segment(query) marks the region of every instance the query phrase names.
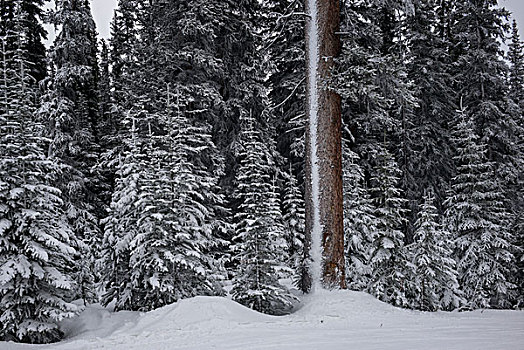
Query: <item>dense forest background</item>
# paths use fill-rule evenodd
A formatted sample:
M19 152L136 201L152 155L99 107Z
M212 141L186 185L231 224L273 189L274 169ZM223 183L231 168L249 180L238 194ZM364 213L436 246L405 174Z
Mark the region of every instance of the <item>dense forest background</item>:
M304 227L304 182L305 79L304 5L302 0L119 0L109 42L99 42L88 0L56 0L56 9L44 13L44 0L0 0L0 339L39 343L59 340L62 334L55 322L79 313L78 299L110 305L116 310L150 310L194 295L222 295L227 284L234 300L264 313L283 314L290 312L297 298L278 279L293 277L299 289L308 262L303 253ZM496 0L343 0L340 36L344 46L332 81L324 82L326 88L334 89L343 97L344 219L348 286L398 306L429 311L484 308L516 308L524 306L524 49L516 24ZM59 33L50 49L44 47L44 22L55 25Z

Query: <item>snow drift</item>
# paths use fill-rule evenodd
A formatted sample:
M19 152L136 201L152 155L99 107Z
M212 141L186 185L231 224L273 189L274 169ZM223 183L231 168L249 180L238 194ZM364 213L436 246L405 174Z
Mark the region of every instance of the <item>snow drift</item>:
M113 313L96 306L88 307L84 313L77 318L63 323L62 327L68 338L61 343L42 346L37 346L0 342L0 350L41 349L74 350L109 349L113 350L224 349L238 350L253 349L335 349L382 350L386 349L465 350L477 349L490 350L513 350L524 349L524 312L487 310L463 313L425 313L399 309L383 303L364 293L345 291L321 291L314 295L305 297L301 308L291 315L278 317L260 314L244 307L226 298L212 297L198 297L187 299L148 313L126 312Z

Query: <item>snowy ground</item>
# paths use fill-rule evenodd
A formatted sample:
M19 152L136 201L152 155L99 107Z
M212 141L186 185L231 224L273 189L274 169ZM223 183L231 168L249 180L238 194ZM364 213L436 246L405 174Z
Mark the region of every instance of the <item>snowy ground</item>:
M398 309L380 302L367 294L347 291L321 292L303 301L303 307L292 315L279 317L263 315L243 307L228 299L216 297L196 297L147 313L124 312L112 313L101 308L89 307L79 318L64 323L63 327L68 336L67 340L54 345L34 346L0 342L0 350L46 349L73 350L109 349L113 350L222 349L232 350L273 349L379 350L395 349L410 350L454 349L475 350L515 350L524 349L524 311L499 311L489 310L464 313L424 313Z

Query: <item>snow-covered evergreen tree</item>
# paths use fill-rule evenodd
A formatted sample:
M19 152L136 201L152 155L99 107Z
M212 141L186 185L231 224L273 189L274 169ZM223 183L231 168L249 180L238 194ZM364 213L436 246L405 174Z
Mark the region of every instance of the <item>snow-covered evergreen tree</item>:
M29 83L35 86L46 76L46 50L43 41L47 34L42 25L44 0L23 0L19 2L12 0L10 1L2 1L0 4L0 36L5 37L6 51L6 55L13 52L17 49L18 45L16 38L11 37L6 33L12 32L18 26L24 38L22 43L28 65L27 70L29 75L35 79ZM21 23L17 23L16 16L17 6L21 7L24 17Z
M235 216L235 236L233 240L234 244L232 248L235 258L239 261L238 270L233 280L233 287L232 292L234 300L258 311L273 314L284 314L291 310L294 298L285 287L279 284L278 277L278 269L282 267L286 260L286 246L284 229L281 216L279 196L272 182L275 165L268 147L264 144L254 118L250 115L242 118L240 139L241 151L239 155L241 161L236 175L237 190L234 197L239 201L239 206Z
M519 164L523 153L519 148L523 134L522 113L516 111L507 83L508 67L506 61L502 59L503 53L501 46L501 42L505 35L505 19L508 15L507 11L499 6L496 0L457 2L453 26L453 54L456 61L454 79L456 83L456 89L460 93L467 115L472 117L476 133L483 144L487 147L485 156L492 164L496 185L506 190L504 196L509 200L503 203L507 211L513 210L515 199L513 199L515 186L523 167Z
M132 290L130 260L130 243L137 235L137 223L143 209L137 205L140 188L140 181L144 171L141 161L140 145L137 135L135 115L129 115L127 122L131 124L129 137L125 149L120 156L112 198L108 217L101 221L104 226L104 237L102 243L101 259L99 268L102 281L105 287L105 293L102 297L101 304L106 305L115 300L115 310L132 309L132 304L135 300Z
M508 59L510 64L509 85L509 91L512 98L520 105L524 105L524 45L520 38L518 26L516 20L513 20L512 25L511 40L507 47L509 47L508 54Z
M372 267L370 264L372 249L372 244L376 235L374 207L369 195L365 182L364 174L359 164L359 158L357 154L351 150L347 141L343 143L343 171L344 225L346 240L346 260L347 268L346 275L348 282L348 288L361 291L366 289L369 285L372 272Z
M268 102L271 111L268 122L271 132L266 136L275 139L275 147L281 157L288 161L282 162L276 162L282 173L290 173L290 183L285 185L284 198L284 224L294 226L293 230L295 238L295 243L290 242L291 236L288 237L289 250L296 274L295 282L300 289L304 290L302 277L310 264L305 259L303 246L305 229L305 204L302 192L305 150L305 126L306 122L304 113L305 103L305 39L303 34L304 22L304 1L276 0L264 0L259 10L260 14L254 25L256 31L262 32L260 39L261 49L268 53L264 65L259 65L259 70L270 72L263 84L268 88Z
M101 155L95 165L95 170L102 175L103 185L100 189L100 197L104 208L110 207L112 193L115 189L117 173L123 158L124 148L128 147L130 136L130 124L133 117L141 118L140 112L141 104L139 99L142 90L136 87L148 88L141 75L141 61L136 52L140 50L137 39L138 33L138 25L136 19L137 13L140 8L135 0L120 0L114 14L111 24L111 35L108 48L103 42L100 57L100 78L98 82L99 113L100 121L97 126L99 135Z
M53 185L66 167L57 160L47 157L45 148L49 140L42 136L44 128L36 116L36 103L37 97L25 47L27 38L20 25L26 16L20 1L15 1L14 16L15 25L1 38L2 52L0 71L1 98L0 107L0 340L10 340L34 343L45 343L59 340L63 334L56 323L62 319L76 315L80 309L69 301L70 292L76 289L75 283L70 276L75 267L77 252L74 248L78 244L64 212L62 192ZM18 43L10 53L7 48L8 39Z
M197 295L218 293L213 276L216 270L209 254L214 245L223 244L215 237L216 233L223 225L217 217L217 212L224 199L216 193L222 161L211 139L210 128L201 122L190 121L187 116L186 104L190 96L190 91L180 87L174 103L170 91L165 114L156 115L153 120L163 126L167 135L153 135L151 123L144 125L148 133L141 139L139 148L135 129L130 150L120 168L113 200L111 215L106 220L106 264L112 267L107 287L109 292L104 299L105 304L115 298L118 309L148 310L171 303L181 298ZM203 154L214 163L215 173L210 173L206 163L201 163ZM111 245L115 241L120 242L115 250ZM123 276L119 272L127 270Z
M409 306L406 294L410 293L412 286L406 278L413 266L408 260L404 244L404 235L401 229L405 221L405 205L406 201L403 197L399 187L400 173L398 166L393 156L384 146L376 155L376 164L372 176L370 189L375 206L374 213L376 220L376 232L373 238L370 263L372 267L371 283L368 290L379 299L398 306Z
M415 224L414 241L408 248L410 257L415 267L414 274L408 277L416 287L416 291L410 303L413 308L429 311L433 311L441 309L450 310L457 308L461 305L462 299L457 276L456 264L452 256L453 250L453 241L451 235L440 225L437 209L433 204L434 200L433 196L429 193L424 196L424 201L420 206Z
M149 168L152 172L144 179L144 193L139 199L138 206L145 208L138 223L139 227L139 234L131 243L131 266L133 270L133 278L144 290L140 299L148 308L161 306L179 299L197 295L217 293L212 277L215 268L208 253L214 245L222 244L214 235L221 225L217 215L218 206L222 205L223 199L216 191L223 161L211 139L210 128L205 122L190 121L186 113L187 104L181 103L190 99L190 91L184 90L180 87L175 96L177 101L172 104L168 101L168 114L163 122L169 134L154 137L153 142L158 142L157 147L153 146ZM205 154L214 164L215 173L208 172L208 165L201 162L200 154Z
M342 32L343 53L339 70L337 88L343 99L343 117L346 130L352 137L346 141L345 147L357 153L344 155L350 159L347 164L358 162L360 170L350 164L347 183L353 182L361 176L360 195L348 201L359 200L366 204L358 204L358 208L366 212L364 216L358 215L351 220L371 220L368 238L359 233L348 238L346 249L354 254L350 259L359 258L354 262L361 266L360 272L349 266L347 274L352 275L352 288L364 288L383 300L399 305L407 306L406 292L408 288L402 284L406 271L411 268L404 249L405 232L407 224L405 190L413 175L411 164L412 151L410 135L415 101L412 84L407 77L403 57L405 50L395 38L405 35L400 32L402 19L395 14L406 13L401 1L375 3L355 1L348 1L344 4ZM366 192L368 192L373 204L371 213L365 208L369 205ZM369 273L369 280L360 280L360 273ZM353 243L362 245L359 249Z
M115 11L111 24L111 33L109 53L109 58L112 90L111 99L111 109L112 126L116 129L112 131L116 134L119 128L120 122L125 119L126 115L136 102L133 91L142 81L138 73L141 62L139 55L140 47L138 39L138 33L139 27L137 17L141 8L136 0L119 0L118 5ZM100 66L103 67L102 61Z
M147 47L148 56L138 59L149 66L158 66L168 82L186 87L191 90L191 101L188 105L188 111L192 114L192 118L206 121L212 128L211 132L215 143L226 162L223 184L231 193L235 166L234 144L239 130L239 116L242 110L246 111L258 105L260 98L253 93L259 84L253 80L253 74L258 71L253 67L261 61L253 57L257 51L255 38L250 26L251 21L257 11L252 0L235 3L219 0L185 0L174 2L155 2L136 6L143 12L136 16L140 38Z
M97 185L98 202L97 205L103 207L104 216L111 201L111 195L114 184L115 172L114 164L108 164L106 155L111 152L114 147L118 145L118 124L117 113L113 109L114 105L112 95L112 90L113 86L111 79L109 56L109 49L105 40L101 40L100 60L97 87L98 110L99 120L96 126L100 156L94 165L92 170L98 180ZM102 212L99 208L98 212Z
M337 77L337 90L343 99L343 119L345 127L350 133L353 138L347 140L348 144L360 158L362 170L367 174L371 174L376 155L383 147L384 136L389 140L393 140L392 135L401 129L402 125L398 118L390 112L393 108L395 93L395 86L391 80L395 75L391 59L382 53L380 49L382 42L380 35L380 30L377 23L377 6L371 3L361 3L357 1L347 1L343 13L342 31L348 34L343 36L343 51ZM366 180L369 184L369 175Z
M500 59L501 53L500 39L504 38L504 17L508 15L506 10L497 6L497 0L486 0L484 1L470 1L458 2L455 6L455 12L452 25L452 43L453 47L452 56L456 62L454 71L457 91L461 91L461 96L464 108L473 116L476 131L488 146L488 156L490 160L499 160L497 153L502 151L506 140L501 138L505 136L504 127L504 115L503 97L506 92L504 78L508 66Z
M512 237L510 230L511 218L505 206L504 192L499 188L492 163L487 160L487 147L475 132L475 125L472 117L467 116L465 109L457 111L457 121L452 132L452 141L456 152L454 159L458 170L452 181L450 195L445 202L446 210L445 214L446 222L445 229L451 233L454 240L455 252L459 280L468 308L499 307L508 306L514 286L509 282L509 272L508 265L514 263L514 257L511 252L512 247L511 243Z
M95 156L93 148L96 136L96 128L98 121L97 86L98 69L97 64L97 46L95 25L88 2L77 0L59 0L56 4L56 11L52 13L51 23L61 28L49 52L53 74L47 84L47 92L43 99L42 114L50 120L50 131L53 141L50 153L62 158L79 171L86 177ZM85 188L86 184L81 183L71 187ZM89 179L78 179L78 183Z
M441 213L442 203L446 196L447 188L453 167L451 156L448 125L454 114L454 93L452 85L451 72L452 65L449 53L449 39L445 29L441 29L441 25L449 16L438 12L444 10L445 2L433 0L415 0L413 4L413 13L408 17L406 30L410 48L409 52L408 77L414 81L415 95L417 103L409 132L409 142L412 152L409 166L412 174L411 183L407 185L411 191L411 200L415 203L421 203L424 192L429 188L433 188L435 199L435 205ZM411 217L415 221L415 215L417 210L413 210Z
M510 98L508 112L516 119L517 130L515 130L517 143L516 148L518 152L516 156L517 166L521 169L513 182L508 185L507 192L508 196L511 201L515 220L513 227L515 245L517 250L513 251L517 261L516 268L514 275L514 280L517 285L517 305L524 305L524 199L522 195L524 188L524 45L520 37L518 27L514 19L512 26L511 40L509 44L508 59L510 63L509 80L509 89L508 93Z
M407 45L407 41L401 38L408 36L406 28L408 19L414 10L412 0L393 0L386 2L378 3L371 19L373 24L380 30L379 35L380 40L378 50L381 63L377 72L377 78L374 83L384 100L390 102L385 106L387 115L383 116L378 122L390 121L390 126L379 130L378 134L372 135L378 143L385 135L395 146L389 148L398 164L400 179L399 187L403 192L403 196L407 200L406 206L409 210L404 213L406 219L402 228L406 241L411 241L414 221L413 214L420 196L415 179L417 170L416 151L416 140L418 136L414 128L416 121L416 109L418 105L415 86L412 79L409 75L406 56L410 49Z
M284 193L283 208L283 222L285 230L285 235L287 243L287 253L289 256L289 266L296 270L299 266L302 258L304 245L305 221L305 206L303 196L298 186L297 181L290 165L289 175Z
M97 79L98 73L96 52L97 46L95 25L88 2L79 0L58 0L56 4L56 9L51 16L51 22L60 29L49 54L53 75L48 78L39 113L48 127L47 133L52 141L47 152L50 156L58 158L69 166L56 184L65 196L64 209L77 237L82 241L82 261L78 266L82 269L76 272L81 288L78 292L79 297L90 300L94 298L92 289L94 261L91 248L95 248L100 239L97 215L101 215L102 207L97 195L100 178L91 172L98 155L97 137L96 133L98 120L97 89Z

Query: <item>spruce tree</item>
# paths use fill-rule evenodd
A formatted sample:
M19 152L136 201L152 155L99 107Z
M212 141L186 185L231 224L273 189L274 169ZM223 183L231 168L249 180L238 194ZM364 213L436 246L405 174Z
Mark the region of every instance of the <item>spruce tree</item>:
M13 25L2 38L2 59L0 69L0 84L2 88L0 118L0 340L8 341L12 340L33 343L45 343L60 340L63 334L56 323L62 319L76 315L80 308L69 302L72 292L77 288L71 277L71 273L75 268L74 262L78 255L76 238L64 212L62 192L53 185L67 167L57 159L49 158L46 154L47 139L41 135L45 134L43 125L36 115L36 105L37 95L26 48L28 39L22 26L25 16L21 1L15 1ZM7 45L9 41L17 43L11 52Z
M43 42L47 34L42 24L44 0L24 0L20 2L11 0L0 2L0 36L6 37L6 55L16 50L18 44L15 38L10 37L7 33L14 30L14 26L18 26L24 38L22 49L26 52L26 59L28 64L27 73L35 79L29 83L35 86L46 76L46 50ZM23 19L17 23L16 16L17 6L20 6L23 12Z
M253 110L259 121L268 128L267 138L273 137L269 114L262 112L267 105L267 92L263 82L266 72L258 54L262 48L259 31L255 24L259 14L259 6L257 1L245 1L235 4L226 1L208 0L168 2L137 3L127 0L120 3L118 27L119 36L115 38L113 46L119 78L115 77L115 90L119 89L118 84L122 84L122 88L130 90L116 105L124 105L123 112L131 108L137 96L147 96L150 112L164 108L155 102L162 100L162 92L169 83L173 86L183 86L187 91L186 115L193 121L204 122L211 126L212 139L225 162L220 182L222 193L229 196L234 190L233 182L236 168L236 156L240 114ZM152 90L144 82L156 75L162 86ZM230 239L231 231L224 226L221 239ZM221 221L225 221L230 213L220 210ZM133 58L129 61L128 51ZM157 128L153 122L153 131Z
M441 18L438 12L439 7L446 6L442 1L430 0L418 0L413 2L414 12L407 19L407 34L410 48L409 55L411 59L408 65L408 77L414 81L416 105L409 132L410 143L412 150L410 162L412 176L411 183L406 185L411 189L411 199L416 203L421 203L424 191L431 188L435 197L435 205L442 213L442 203L446 196L447 187L453 168L449 143L449 132L448 127L455 110L453 103L454 98L451 74L451 61L449 53L449 39L446 34L437 29L447 17ZM415 221L416 209L411 216Z
M473 117L469 117L464 109L457 111L457 121L452 131L452 141L456 152L454 158L457 168L457 173L452 179L450 195L445 202L446 229L453 235L455 249L454 256L456 261L460 284L466 301L466 307L472 308L495 307L504 307L509 306L514 286L510 283L508 266L515 263L512 252L512 235L510 231L511 218L505 206L504 192L499 188L492 163L487 160L487 147L476 134Z
M137 18L140 8L136 0L119 0L117 8L115 11L111 24L111 33L109 53L109 61L111 68L110 75L110 79L113 91L111 95L111 115L113 127L115 128L114 133L119 129L120 121L124 119L126 114L136 102L134 97L133 91L141 81L138 73L140 61L138 54L140 47L138 40L138 22ZM104 67L103 62L101 62L101 67Z
M387 138L395 145L389 150L395 150L393 154L398 164L400 172L400 188L403 192L409 210L405 212L406 220L403 225L402 230L405 235L405 240L409 242L412 238L414 218L413 214L420 196L420 190L416 185L417 168L418 164L417 159L416 141L419 137L415 128L417 115L416 110L418 103L414 81L409 75L409 69L406 57L410 49L402 38L409 35L407 30L409 17L413 10L411 2L400 0L378 3L373 20L380 29L381 44L379 48L380 56L383 61L383 65L378 72L378 79L375 83L379 88L381 95L390 102L386 109L388 117L394 126L391 131L386 128Z
M260 59L257 55L260 43L252 23L259 14L257 2L252 0L235 3L219 0L185 0L174 2L155 2L150 5L143 5L147 15L136 16L144 39L153 44L147 58L160 65L169 82L182 85L191 90L191 102L188 106L193 118L205 121L211 125L213 140L226 162L223 184L227 193L231 193L235 166L235 146L239 130L239 122L240 114L252 110L262 112L261 100L266 92L261 86Z
M115 182L107 217L102 220L104 231L101 256L99 263L99 268L106 292L102 297L101 302L104 306L115 300L115 310L133 309L132 305L136 300L133 294L133 286L131 282L130 253L130 242L138 235L137 224L143 209L137 205L139 195L141 190L140 185L144 170L142 162L144 158L141 154L141 144L137 137L136 120L132 114L126 121L130 123L130 132L126 141L125 148L119 156Z
M524 45L520 38L518 25L515 19L512 23L511 40L509 44L508 59L510 64L509 85L509 92L514 101L522 107L524 103Z
M366 289L370 283L372 268L370 264L372 249L372 243L376 237L376 222L373 204L371 200L366 186L364 174L359 163L360 159L357 154L350 149L349 142L343 142L343 175L344 197L344 225L346 241L346 257L348 288L361 291Z
M405 201L399 188L400 174L397 163L391 153L384 146L376 155L376 164L371 179L371 191L374 204L374 215L376 219L376 233L373 238L370 263L373 269L369 288L369 292L381 300L399 306L408 307L407 293L408 295L412 287L406 277L413 267L408 260L404 243L404 235L401 229L405 221Z
M516 20L513 21L511 40L509 46L508 57L510 65L509 80L509 95L511 100L509 112L515 118L518 129L516 130L517 140L517 164L520 168L519 174L509 188L507 192L512 203L512 209L515 217L514 232L514 241L517 249L514 253L517 260L517 264L515 274L515 282L517 285L517 305L524 305L524 201L521 194L524 190L524 84L524 46L520 38Z
M163 114L159 112L137 121L136 115L125 124L138 125L143 135L138 140L135 125L131 131L132 143L127 145L129 152L120 166L110 214L106 221L105 265L111 268L107 287L109 292L104 298L105 305L115 299L118 309L149 310L174 302L179 299L196 295L220 293L213 278L217 269L209 253L222 242L215 235L224 225L217 216L224 199L217 193L223 161L211 139L210 128L205 122L188 119L188 109L190 90L178 85L176 95L167 89L166 109ZM153 129L155 123L168 133L154 134ZM216 172L210 173L206 161L212 161ZM116 249L110 245L116 240L122 242ZM125 269L129 270L122 276L118 274ZM149 112L144 108L141 116Z
M348 0L345 4L341 31L346 34L342 36L343 40L343 51L337 77L337 88L343 99L343 117L345 132L350 135L347 139L348 144L360 158L361 167L365 174L371 174L377 152L383 148L384 137L392 141L392 135L402 128L400 121L390 112L393 108L394 100L393 86L385 80L393 75L390 59L379 50L382 44L379 27L376 20L378 10L374 4ZM365 180L369 184L369 176Z
M408 277L416 287L411 306L417 309L428 311L433 311L441 309L448 310L456 309L461 305L462 299L457 278L456 264L452 257L453 249L453 241L449 232L445 231L440 223L437 208L433 205L434 197L429 193L424 196L424 201L420 206L415 224L414 241L408 248L412 261L415 266L414 274Z
M140 48L137 39L138 31L136 17L139 8L137 3L133 0L120 0L114 14L111 24L111 35L108 46L103 41L100 57L100 78L98 82L99 113L100 121L97 125L100 143L100 157L95 165L95 171L101 174L103 181L100 195L102 206L106 208L110 206L112 193L115 189L117 173L121 157L128 142L130 126L123 123L131 123L132 115L139 119L140 108L139 93L138 87L146 88L141 72L140 61L137 52Z
M514 186L517 181L522 168L519 163L522 158L522 150L518 147L522 133L521 113L515 113L514 104L510 96L506 77L508 73L508 66L502 58L503 54L500 42L504 39L506 27L505 22L508 13L505 9L498 7L496 0L468 1L457 3L454 17L453 30L453 57L456 62L453 79L456 83L455 88L462 100L466 113L473 118L476 133L487 148L486 153L487 160L493 163L494 171L500 186L507 189L505 196L511 199ZM512 209L513 199L504 203L508 211Z
M145 195L140 199L146 209L141 218L140 227L155 227L156 232L138 237L132 242L131 265L144 281L139 284L146 285L148 280L154 292L148 292L143 298L145 303L157 306L183 298L197 295L217 293L212 276L216 271L208 252L221 243L215 235L222 225L217 215L224 200L217 192L218 181L223 169L223 161L211 139L211 128L205 121L189 120L187 111L191 92L178 85L175 93L167 99L167 117L163 121L168 134L155 137L160 145L166 146L154 149L151 157L153 168L153 182L148 177L144 184ZM208 166L214 166L215 173L209 172ZM201 159L200 154L205 154L208 159ZM208 160L213 164L205 164Z
M411 84L406 77L406 68L402 61L403 47L393 45L402 27L394 12L400 8L400 2L380 3L347 1L343 13L343 25L341 29L344 47L337 79L337 87L343 99L343 115L347 138L347 147L357 154L350 156L348 164L358 162L359 170L355 167L345 176L351 176L346 181L354 184L360 170L364 178L359 188L362 203L367 203L366 190L373 204L372 211L368 214L364 204L358 206L366 211L367 220L374 223L368 226L371 230L367 238L360 233L347 238L346 249L356 266L361 266L360 271L347 271L352 277L352 288L365 288L383 300L407 307L405 291L408 287L402 285L403 276L410 267L403 247L406 239L406 201L400 189L411 181L413 173L408 171L410 153L409 135L415 101ZM402 170L397 161L397 157L402 160ZM365 217L357 216L352 219L357 221ZM398 152L392 154L393 149Z
M47 132L51 140L48 152L49 156L57 158L68 165L68 170L64 171L60 180L56 185L65 195L64 209L77 237L82 241L82 262L78 265L82 269L76 272L81 288L78 292L79 297L90 300L94 298L92 287L94 262L91 248L96 248L100 239L100 231L98 225L98 219L102 214L103 207L99 200L100 177L93 173L93 167L99 154L97 128L98 123L97 80L98 76L96 30L88 2L79 0L61 0L56 2L56 9L51 16L51 22L60 29L49 54L53 75L48 78L39 113L48 126Z
M232 295L234 300L258 311L273 314L284 314L290 312L294 298L285 287L279 284L278 277L278 269L284 265L286 244L280 209L279 197L274 185L271 186L274 163L268 148L262 141L261 134L257 127L255 119L250 115L243 118L240 139L242 150L240 154L240 165L236 175L237 191L234 196L240 203L235 215L235 235L232 249L236 258L239 262L237 271L233 281Z
M517 145L519 153L518 162L519 169L524 169L524 66L524 46L520 38L516 21L513 21L511 41L509 45L508 58L510 63L509 90L510 96L513 102L511 112L515 117L520 128L517 133L518 137L517 141ZM518 297L516 301L518 305L524 305L524 205L524 201L521 195L524 190L524 171L521 171L514 184L508 191L509 194L513 193L514 197L512 198L513 206L512 206L516 220L514 226L516 251L514 253L517 260L517 270L515 274L515 280L518 289L517 292Z
M111 198L111 194L114 184L115 173L114 164L109 164L107 155L118 145L118 133L119 125L116 111L113 109L114 105L112 95L112 90L113 86L111 79L109 56L109 49L105 40L101 40L99 73L98 74L99 78L97 84L97 93L99 121L96 126L96 134L98 135L99 157L92 170L97 176L99 180L97 184L98 201L97 205L101 205L105 209L110 206Z
M303 253L305 224L305 206L303 196L298 185L290 164L289 176L284 193L283 205L283 223L286 231L287 251L289 258L289 266L297 270L300 265Z

